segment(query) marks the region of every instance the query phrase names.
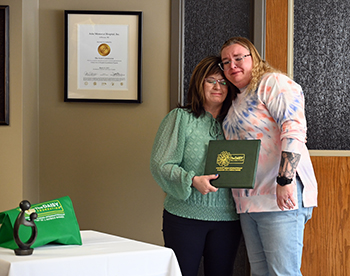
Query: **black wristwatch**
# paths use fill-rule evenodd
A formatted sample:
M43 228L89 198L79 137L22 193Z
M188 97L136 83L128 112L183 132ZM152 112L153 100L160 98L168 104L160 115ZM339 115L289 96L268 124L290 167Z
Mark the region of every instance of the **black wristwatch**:
M286 178L285 176L278 176L276 180L277 180L277 182L280 186L284 186L289 184L291 183L293 179Z

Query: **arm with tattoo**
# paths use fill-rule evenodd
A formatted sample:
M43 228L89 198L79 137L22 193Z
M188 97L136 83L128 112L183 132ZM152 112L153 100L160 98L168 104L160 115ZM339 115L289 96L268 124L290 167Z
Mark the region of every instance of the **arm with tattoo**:
M288 179L293 179L299 162L302 155L296 153L290 152L282 151L280 166L278 174L279 177L284 177ZM277 184L276 189L276 198L278 207L283 211L285 209L293 209L296 205L296 200L293 195L294 189L292 185L283 185ZM286 183L290 183L289 181Z
M301 156L300 154L291 152L282 151L280 166L278 174L278 176L283 176L287 178L293 178L295 174L297 166L300 160Z

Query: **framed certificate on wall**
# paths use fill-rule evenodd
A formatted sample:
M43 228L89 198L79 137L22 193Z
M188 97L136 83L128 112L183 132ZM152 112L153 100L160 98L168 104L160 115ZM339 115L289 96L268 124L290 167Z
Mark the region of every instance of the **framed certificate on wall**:
M65 13L65 101L116 102L141 103L141 80L142 40L142 12L92 11L67 11Z
M9 125L9 6L0 6L0 125Z

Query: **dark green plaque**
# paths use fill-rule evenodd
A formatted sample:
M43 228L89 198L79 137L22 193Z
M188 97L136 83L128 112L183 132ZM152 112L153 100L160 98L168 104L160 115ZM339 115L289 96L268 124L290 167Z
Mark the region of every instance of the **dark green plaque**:
M220 175L218 179L212 180L212 185L219 188L234 188L253 189L254 187L259 155L261 140L213 140L209 142L205 171L205 174L218 174Z

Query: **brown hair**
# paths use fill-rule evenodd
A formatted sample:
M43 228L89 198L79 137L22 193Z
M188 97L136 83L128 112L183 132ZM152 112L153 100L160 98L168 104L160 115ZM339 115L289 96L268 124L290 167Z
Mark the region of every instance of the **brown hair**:
M221 58L217 56L208 56L199 62L195 68L192 74L190 81L189 88L187 96L187 105L178 107L185 108L189 110L189 112L193 113L197 118L205 113L204 105L205 101L204 84L205 78L210 75L217 74L221 74L224 79L225 77L223 73L218 64L221 62ZM220 114L217 119L222 121L226 115L231 105L233 98L232 96L233 86L228 80L228 91L227 96L223 103Z
M223 49L229 46L234 44L238 44L247 49L251 55L252 60L253 62L253 66L251 74L251 80L247 88L249 92L254 92L258 86L262 76L266 73L271 72L281 73L280 71L276 69L271 66L264 60L263 60L255 47L247 38L241 37L233 37L231 38L225 42L221 48L220 54L220 56L223 50Z

